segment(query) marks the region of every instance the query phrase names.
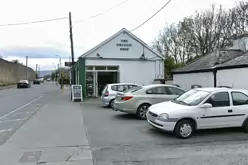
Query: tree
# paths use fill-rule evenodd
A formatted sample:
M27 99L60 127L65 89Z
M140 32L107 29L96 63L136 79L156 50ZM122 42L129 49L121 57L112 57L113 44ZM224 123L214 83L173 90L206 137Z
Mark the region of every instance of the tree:
M12 63L19 64L23 65L23 63L20 63L18 59L14 59L16 60L12 60Z
M61 76L64 82L64 84L69 84L70 80L70 69L66 68L61 68ZM54 81L60 81L58 82L62 81L59 79L60 74L59 76L60 72L60 70L58 69L56 70L53 72L52 71L51 78L52 79L56 80Z
M165 67L165 71L167 70L170 72L175 66L179 67L197 58L205 55L217 49L225 48L232 45L232 37L237 34L245 32L248 28L248 2L238 2L232 9L228 10L224 10L221 6L217 7L213 5L208 9L201 11L196 11L194 15L186 17L181 21L167 26L160 32L158 36L154 41L152 46L155 51L162 55L167 59ZM167 75L172 75L169 73L164 73ZM171 58L175 61L173 63Z

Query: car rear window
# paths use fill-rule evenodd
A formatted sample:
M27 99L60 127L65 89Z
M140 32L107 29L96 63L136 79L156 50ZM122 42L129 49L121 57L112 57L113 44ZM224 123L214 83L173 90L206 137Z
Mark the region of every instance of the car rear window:
M143 88L139 86L135 86L135 87L129 89L124 92L125 93L133 93L138 91Z
M114 91L122 92L128 89L127 85L123 84L124 85L115 85L111 86L111 89Z
M25 80L20 80L20 83L27 83L27 81Z

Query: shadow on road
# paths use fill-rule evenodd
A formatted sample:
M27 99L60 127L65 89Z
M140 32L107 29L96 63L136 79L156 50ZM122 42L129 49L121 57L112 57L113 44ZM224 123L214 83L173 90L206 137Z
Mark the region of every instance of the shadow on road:
M136 115L132 114L118 114L113 117L120 120L133 120L142 121L146 121L144 120L143 120L137 117Z

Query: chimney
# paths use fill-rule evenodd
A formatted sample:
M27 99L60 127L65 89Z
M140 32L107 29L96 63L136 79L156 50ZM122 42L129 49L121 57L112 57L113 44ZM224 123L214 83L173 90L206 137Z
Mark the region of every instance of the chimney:
M220 55L221 57L220 51L221 50L217 49L216 54L216 58L215 65L217 65L221 63L221 60L220 57L221 59Z
M234 37L233 41L233 45L231 49L238 49L243 51L246 52L248 51L248 32L244 32L244 33L238 35Z

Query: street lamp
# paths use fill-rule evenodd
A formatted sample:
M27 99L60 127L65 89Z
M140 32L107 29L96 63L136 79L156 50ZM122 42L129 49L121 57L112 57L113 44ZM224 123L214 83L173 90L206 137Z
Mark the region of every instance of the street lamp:
M59 70L60 80L62 76L61 75L61 56L60 55L56 55L58 58L59 56Z
M61 56L59 55L54 55L58 57L59 57L59 70L60 74L59 72L60 82L61 88L62 90L62 83L63 83L62 79L61 66Z

